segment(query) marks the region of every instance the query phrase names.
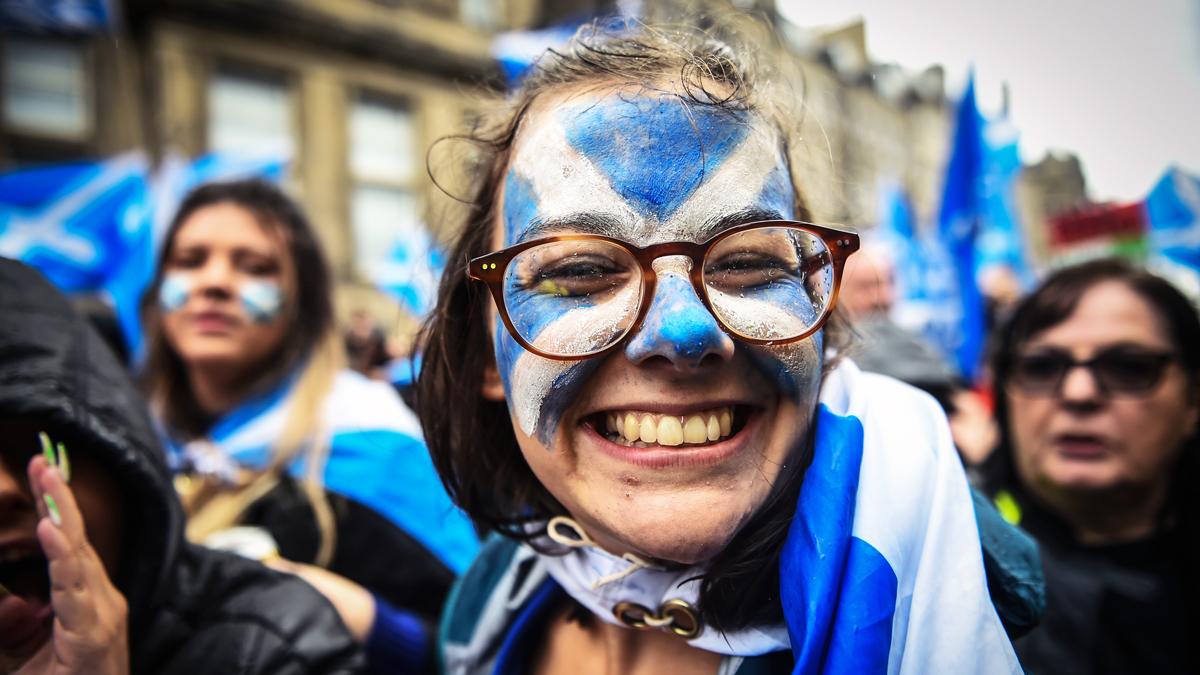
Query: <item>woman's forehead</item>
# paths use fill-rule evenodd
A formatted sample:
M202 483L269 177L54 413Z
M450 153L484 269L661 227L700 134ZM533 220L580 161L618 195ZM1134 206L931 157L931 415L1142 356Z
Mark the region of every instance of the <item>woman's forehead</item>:
M737 213L754 214L754 219L795 217L794 191L778 133L758 115L748 111L695 103L673 93L616 90L553 98L534 108L525 122L504 182L502 215L506 245L565 229L594 231L643 244L672 240L702 240L715 224Z

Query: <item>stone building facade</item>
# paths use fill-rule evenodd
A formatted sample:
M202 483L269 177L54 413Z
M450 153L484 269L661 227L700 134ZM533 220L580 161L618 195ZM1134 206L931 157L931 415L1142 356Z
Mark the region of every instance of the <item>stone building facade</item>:
M491 36L500 31L547 26L566 18L633 8L651 21L716 12L751 12L775 21L773 0L682 0L632 3L607 0L111 0L111 25L98 31L3 31L0 40L0 170L37 163L106 156L140 148L156 162L174 152L188 157L221 150L280 152L291 157L288 189L303 202L321 235L336 273L340 316L364 307L404 333L413 323L369 284L362 270L394 230L425 225L444 238L446 218L456 205L436 188L426 169L426 151L435 140L458 131L485 94L496 94L504 84L489 50ZM930 222L937 210L952 123L939 68L913 75L869 60L862 24L815 36L776 22L773 43L780 71L795 79L803 141L793 159L815 218L867 228L877 222L880 184L896 182L910 193L919 221Z

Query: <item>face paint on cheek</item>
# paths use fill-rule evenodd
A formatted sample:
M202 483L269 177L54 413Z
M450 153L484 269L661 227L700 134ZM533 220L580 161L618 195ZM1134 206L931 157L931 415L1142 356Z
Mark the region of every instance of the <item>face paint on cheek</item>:
M503 382L510 411L516 419L519 427L526 435L535 437L548 449L552 449L553 441L563 417L588 377L600 363L599 359L588 359L580 361L557 361L540 357L525 350L509 334L503 325L498 325L494 342L497 364Z
M171 313L179 310L185 305L193 287L192 279L189 275L180 273L173 273L165 276L160 286L159 294L159 304L164 312Z
M823 331L818 331L815 335L793 344L765 347L747 347L751 361L765 374L774 381L781 392L788 398L801 403L808 403L807 399L812 398L819 387L823 364Z
M269 323L280 315L283 304L283 295L278 283L271 281L251 281L241 284L238 290L238 296L243 308L250 320L256 323Z

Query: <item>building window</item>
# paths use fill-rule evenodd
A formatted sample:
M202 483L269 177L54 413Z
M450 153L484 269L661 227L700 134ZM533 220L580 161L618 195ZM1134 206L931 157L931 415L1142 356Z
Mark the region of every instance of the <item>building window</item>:
M355 263L358 270L368 278L375 278L380 268L397 255L398 248L414 240L416 231L422 228L417 187L419 160L413 117L407 107L400 102L367 94L360 94L352 100L349 118L349 166L352 185L351 196L351 218L354 234Z
M460 18L466 24L474 28L485 31L491 31L501 27L501 19L504 7L504 0L458 0Z
M284 77L230 70L219 70L210 81L208 96L208 146L210 151L254 155L273 155L291 158L294 148L294 138L291 93Z
M85 74L86 60L82 48L77 45L55 42L18 39L4 42L3 46L4 118L5 126L13 130L48 135L75 140L83 140L91 131L89 95Z

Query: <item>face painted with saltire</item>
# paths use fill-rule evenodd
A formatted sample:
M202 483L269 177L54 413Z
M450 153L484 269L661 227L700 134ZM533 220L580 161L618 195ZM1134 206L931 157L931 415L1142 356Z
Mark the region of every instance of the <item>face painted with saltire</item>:
M603 358L556 362L525 351L497 320L493 339L502 389L485 390L490 396L506 398L523 455L539 479L601 545L616 553L632 552L685 563L704 561L720 550L765 500L776 478L797 458L812 418L822 367L822 334L782 347L753 347L729 337L702 303L688 277L691 260L669 255L652 263L659 281L643 324ZM795 217L794 192L778 132L754 113L695 104L673 93L630 87L542 97L526 115L506 174L494 241L497 249L555 234L596 232L640 246L673 241L703 242L721 230L746 222ZM566 346L605 341L605 328L637 309L636 298L600 304L542 287L537 293L511 292L507 307L520 331L540 344ZM764 302L760 318L748 311L749 322L788 320Z

